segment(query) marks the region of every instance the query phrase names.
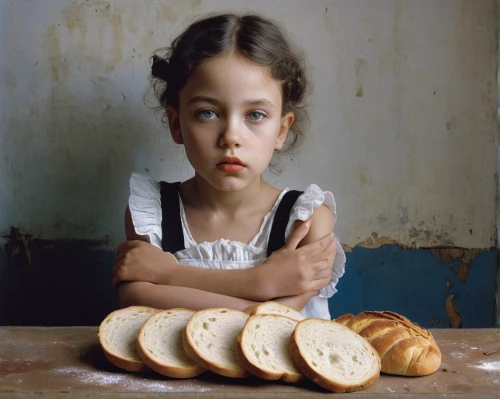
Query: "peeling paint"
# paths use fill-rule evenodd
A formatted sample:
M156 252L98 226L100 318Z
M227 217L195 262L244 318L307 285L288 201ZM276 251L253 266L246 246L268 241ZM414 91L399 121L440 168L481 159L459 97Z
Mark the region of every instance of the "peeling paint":
M459 268L458 273L457 273L462 282L465 282L467 277L467 275L470 269L470 262L466 262L462 261L460 264Z
M382 236L383 237L378 237L378 233L374 232L371 235L371 236L355 245L355 247L363 247L371 249L379 248L383 245L394 244L399 244L394 240L388 237Z
M447 315L451 318L451 324L448 320L447 322L449 327L453 328L457 328L461 327L462 319L460 315L460 312L456 308L453 303L453 299L455 298L455 294L451 294L447 296L446 301L445 307Z
M437 231L433 229L425 228L418 229L414 226L411 226L408 232L408 245L414 247L423 247L417 243L419 242L432 243L438 243L439 246L454 247L455 245L453 239L448 231ZM434 245L424 245L427 247L431 247Z
M459 268L457 274L462 282L465 283L468 273L469 273L472 261L480 254L481 250L479 249L448 248L442 249L432 249L430 252L440 260L450 263L455 261L460 260ZM447 284L448 287L448 281Z
M353 250L354 249L350 246L346 244L341 244L343 250L347 253L351 253Z
M432 249L431 252L434 255L439 259L448 262L452 262L463 257L464 255L464 250L459 248L446 248L444 249Z

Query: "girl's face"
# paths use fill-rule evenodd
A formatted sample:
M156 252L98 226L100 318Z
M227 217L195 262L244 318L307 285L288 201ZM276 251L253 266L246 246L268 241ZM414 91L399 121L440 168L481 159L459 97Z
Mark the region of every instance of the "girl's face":
M179 110L167 107L171 133L175 142L184 145L188 159L198 175L215 187L224 191L238 190L259 179L271 160L274 150L281 149L294 119L293 113L282 114L282 93L280 84L272 76L269 68L257 65L236 54L228 54L204 60L195 70L179 94Z

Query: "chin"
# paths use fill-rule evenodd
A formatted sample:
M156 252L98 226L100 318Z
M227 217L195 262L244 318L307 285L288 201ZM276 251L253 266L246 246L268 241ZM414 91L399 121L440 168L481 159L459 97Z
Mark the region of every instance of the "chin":
M218 190L226 192L238 191L243 189L249 184L240 181L226 182L228 181L224 182L219 182L212 185L218 189Z
M214 187L221 191L227 192L236 191L242 190L248 186L250 182L248 180L241 177L237 177L235 174L231 176L225 176L218 178L209 180L210 184Z

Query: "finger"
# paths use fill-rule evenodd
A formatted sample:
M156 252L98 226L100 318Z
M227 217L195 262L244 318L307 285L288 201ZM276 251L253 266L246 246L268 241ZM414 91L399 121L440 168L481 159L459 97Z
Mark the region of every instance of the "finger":
M119 268L113 276L113 281L112 279L113 284L115 287L124 281L128 281L129 276L127 274L124 268Z
M319 278L315 275L320 275L324 276L326 272L327 273L331 272L332 265L327 259L323 259L321 260L316 262L311 265L310 273L309 275L311 280L312 280Z
M309 254L308 257L313 264L313 270L319 269L323 264L323 260L330 267L333 263L336 255L337 249L336 241L332 241L324 250Z
M117 255L122 255L127 252L130 248L130 241L125 241L118 246Z
M312 256L313 255L321 254L332 242L333 240L333 233L330 233L317 240L303 246L299 249L300 251L305 252Z
M289 238L284 246L284 248L291 250L296 249L298 245L304 238L307 234L311 225L311 219L299 223L295 222L294 228Z
M113 274L115 274L124 262L123 262L125 255L120 255L122 256L117 256L115 259L113 268L112 270Z
M145 242L140 240L128 240L119 245L118 250L118 254L122 254L127 252L132 249L140 246L144 244L145 244Z
M312 277L311 281L326 279L330 279L332 274L332 270L331 265L327 265L326 267L319 269L316 271L314 273Z
M321 255L326 259L328 259L332 264L336 255L337 249L337 244L336 240L333 240L328 246L320 255Z
M331 278L329 276L328 278L324 278L312 281L311 284L311 291L316 290L320 290L326 286L329 283Z

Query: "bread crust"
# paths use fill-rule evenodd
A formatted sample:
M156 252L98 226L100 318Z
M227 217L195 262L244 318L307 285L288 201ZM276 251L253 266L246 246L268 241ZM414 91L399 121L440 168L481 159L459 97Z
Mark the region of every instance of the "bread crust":
M431 374L437 370L441 363L441 352L431 333L405 317L394 312L384 311L366 311L347 319L345 325L368 340L379 354L381 359L383 373L410 376L422 376Z
M275 306L280 307L284 309L288 309L291 314L292 315L288 315L278 314L284 316L296 321L300 321L306 318L300 312L286 305L273 301L269 301L259 304L253 305L245 309L244 312L249 314L251 316L261 314L277 314L275 313L268 313L263 309L271 303Z
M407 376L421 376L431 374L439 368L441 361L440 353L436 351L437 347L433 345L429 345L429 341L420 336L415 336L398 342L390 348L382 359L382 363L386 369L392 370L392 374L397 374Z
M354 315L349 313L347 313L335 319L334 321L341 324L345 325L347 322L349 320L354 317Z
M379 372L367 380L360 384L347 385L338 383L330 380L318 373L310 366L306 360L306 356L302 353L298 344L298 333L301 327L312 320L319 321L322 323L331 323L336 321L332 321L320 319L306 319L298 323L290 340L290 349L295 363L301 372L309 379L318 385L330 391L338 393L344 393L353 392L366 389L375 383L381 373ZM380 362L379 364L379 371L380 369ZM343 324L337 323L337 324L341 325Z
M250 361L247 355L243 342L248 331L247 327L249 323L263 317L274 316L286 318L295 321L297 320L281 315L257 314L248 318L247 322L240 333L237 338L237 343L238 355L244 369L253 375L266 380L281 380L287 383L299 383L304 380L304 376L300 374L281 372L271 372L260 368Z
M115 366L128 371L135 372L146 372L151 370L143 361L124 358L124 357L117 354L112 351L105 342L103 338L104 327L108 320L110 319L118 313L127 310L140 310L153 311L152 315L158 312L160 310L149 307L143 306L132 306L125 308L116 310L107 315L105 319L101 323L98 330L98 335L99 341L104 353L105 357Z
M115 366L128 371L133 372L146 372L151 370L144 362L126 359L122 357L114 355L110 352L103 348L105 357Z
M158 373L173 378L182 379L195 377L202 374L207 370L200 365L196 364L190 367L182 367L169 365L158 361L151 358L143 347L141 337L144 330L147 326L147 322L156 315L174 311L187 312L194 314L195 312L191 310L182 308L176 308L158 312L150 317L142 326L138 334L137 349L138 353L142 360L149 368Z
M189 357L204 368L220 375L232 378L243 378L248 377L249 373L241 367L241 370L231 369L225 367L219 364L205 360L197 351L193 342L189 335L189 331L194 321L194 314L193 316L186 325L183 335L183 346L186 353ZM225 310L231 312L237 312L242 313L248 316L248 314L233 309L225 308L211 308L206 311L218 311ZM195 313L203 312L204 310Z

